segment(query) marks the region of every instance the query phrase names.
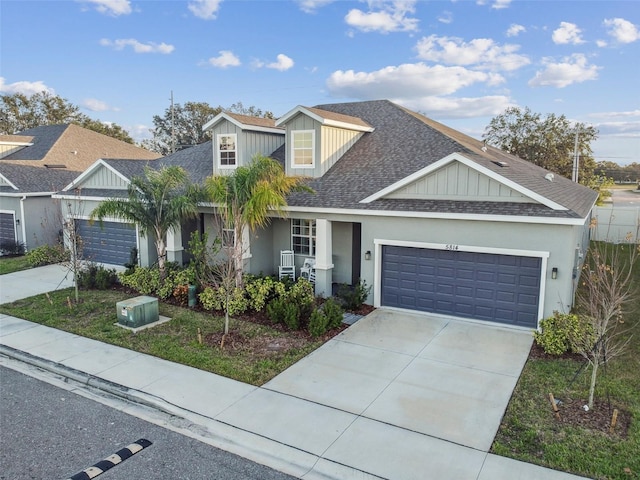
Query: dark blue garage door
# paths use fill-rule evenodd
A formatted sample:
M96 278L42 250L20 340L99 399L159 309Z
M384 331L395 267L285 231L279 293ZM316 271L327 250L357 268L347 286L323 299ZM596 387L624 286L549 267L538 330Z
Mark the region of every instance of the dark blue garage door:
M443 314L533 328L537 327L540 286L541 258L393 246L382 246L381 305L386 306Z
M105 221L101 224L97 221L91 225L88 220L77 220L76 223L79 235L82 242L82 255L84 259L100 263L119 265L123 265L129 261L132 247L137 247L136 235L136 231L132 224Z
M2 212L4 213L0 213L0 243L7 242L13 242L16 240L15 229L15 221L13 213L6 213Z

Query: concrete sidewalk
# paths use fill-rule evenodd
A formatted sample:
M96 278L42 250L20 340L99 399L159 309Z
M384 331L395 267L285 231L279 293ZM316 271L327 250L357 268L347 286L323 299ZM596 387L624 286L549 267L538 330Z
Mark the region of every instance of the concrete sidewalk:
M486 439L474 446L475 439L457 441L455 431L450 441L429 433L429 426L419 418L398 417L392 410L385 414L386 397L375 393L382 403L368 414L366 404L352 403L338 397L341 391L346 395L349 389L339 388L327 394L327 386L317 382L314 392L314 378L303 378L296 384L297 373L296 365L262 387L255 387L189 367L81 337L9 316L0 316L0 355L0 363L6 363L6 357L26 362L75 382L104 390L110 393L181 417L198 426L199 434L211 444L292 475L306 479L413 479L436 478L462 480L532 480L536 479L567 480L579 477L489 454ZM332 340L304 360L314 368L314 359L335 357L338 341ZM415 358L416 362L434 367L429 357L435 354L433 350L420 350L424 358ZM483 439L487 433L478 431L478 438ZM447 347L433 343L434 349ZM354 341L353 333L346 340Z

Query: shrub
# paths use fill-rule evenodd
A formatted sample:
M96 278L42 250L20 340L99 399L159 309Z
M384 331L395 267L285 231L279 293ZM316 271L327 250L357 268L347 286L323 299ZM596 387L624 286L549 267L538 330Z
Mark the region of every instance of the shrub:
M188 304L189 296L189 285L185 284L183 285L179 285L174 288L173 292L173 296L176 300L181 306L185 306Z
M114 286L117 282L118 278L115 269L107 269L103 266L94 263L90 263L79 270L77 279L79 287L85 289L92 289L105 290Z
M129 287L143 295L156 295L160 287L160 273L157 268L141 267L136 267L132 274L127 275L126 272L119 274L119 279L122 285Z
M31 267L35 267L58 263L69 260L69 252L64 250L64 248L60 243L54 246L50 245L43 245L30 250L26 255L26 259Z
M357 310L362 307L370 292L371 286L367 287L365 279L361 279L353 288L347 284L341 284L337 292L337 296L345 309L348 310Z
M313 311L315 299L314 287L309 281L303 278L299 278L284 295L288 302L297 306L299 311L299 320L304 319L308 319Z
M278 297L269 302L267 306L267 317L274 323L282 323L290 329L295 330L299 329L300 325L300 310L296 304L289 302L285 297Z
M316 337L320 336L326 333L328 329L328 319L324 312L319 309L315 309L312 314L309 321L308 330L312 337Z
M219 287L207 286L198 297L204 309L211 310L224 311L227 300L226 289L222 286ZM229 298L228 309L228 313L232 316L245 312L248 307L248 302L244 295L244 291L242 289L234 287Z
M593 335L593 328L588 322L582 321L577 315L560 313L556 311L553 316L545 319L540 322L540 331L534 331L534 337L537 344L542 347L545 353L553 355L561 355L568 352L580 353L580 340Z
M323 312L327 319L327 328L331 329L339 327L342 323L343 319L344 311L340 306L333 298L328 298L324 303L322 307Z
M245 278L245 288L248 301L249 307L255 311L261 311L272 299L285 293L284 283L275 281L270 277L255 277L248 274Z
M25 247L24 243L11 240L3 240L0 244L0 255L9 256L20 256L24 255L25 251Z

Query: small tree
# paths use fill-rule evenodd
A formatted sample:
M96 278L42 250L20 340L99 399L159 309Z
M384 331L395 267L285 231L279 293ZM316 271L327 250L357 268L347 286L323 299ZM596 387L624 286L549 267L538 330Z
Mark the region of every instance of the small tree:
M592 326L592 334L577 339L579 349L592 368L588 404L589 408L593 407L594 394L599 368L623 353L631 338L631 326L625 323L624 313L627 306L634 297L633 270L637 262L640 246L631 241L632 236L628 235L626 241L619 244L600 242L592 242L584 265L580 287L577 294L577 302L580 316Z
M164 279L166 255L166 236L169 231L178 228L184 220L197 217L198 203L201 196L199 189L189 181L187 172L182 167L174 166L163 166L158 170L145 167L145 177L136 177L132 178L128 188L128 199L109 199L104 201L90 213L90 219L102 221L106 217L112 217L122 219L137 224L142 235L153 234L158 258L158 265L162 279Z
M286 216L287 195L294 191L313 191L303 185L304 177L288 177L279 163L268 157L256 155L249 165L236 168L232 174L208 177L206 188L210 200L218 206L218 211L223 221L224 230L235 230L235 242L230 254L234 262L237 288L242 286L244 242L243 233L248 227L252 232L269 224L271 218L269 213L274 212L282 217Z

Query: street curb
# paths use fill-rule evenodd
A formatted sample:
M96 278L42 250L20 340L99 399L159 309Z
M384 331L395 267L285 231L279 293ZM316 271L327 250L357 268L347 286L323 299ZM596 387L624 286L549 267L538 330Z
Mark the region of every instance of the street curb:
M260 435L233 426L189 410L184 409L159 397L118 384L87 373L31 354L0 343L0 355L34 367L62 378L66 382L72 382L81 386L92 388L137 405L141 405L184 420L193 425L199 426L197 430L206 430L206 435L187 428L188 435L198 440L293 476L307 480L380 480L382 477L338 463Z

